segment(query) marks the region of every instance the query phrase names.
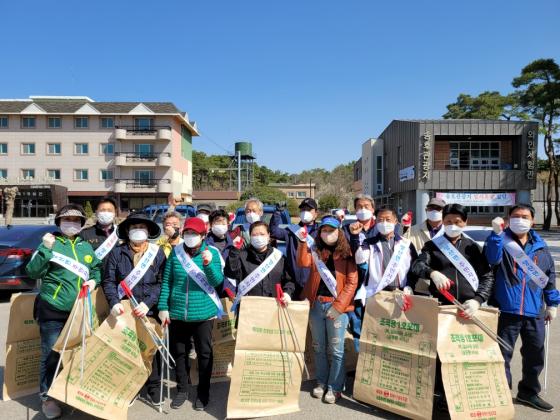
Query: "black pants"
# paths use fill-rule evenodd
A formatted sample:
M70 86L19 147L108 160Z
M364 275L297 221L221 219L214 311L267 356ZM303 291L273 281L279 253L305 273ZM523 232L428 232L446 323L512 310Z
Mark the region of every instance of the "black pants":
M499 317L498 326L498 335L507 342L514 348L518 336L521 336L522 345L520 350L522 359L522 378L518 385L518 393L524 396L530 397L536 395L540 392L541 388L539 381L539 376L544 366L544 350L545 328L544 319L504 313L502 312ZM510 367L510 363L513 356L513 351L509 351L501 347L502 354L505 362L506 375L510 389L512 386L512 377Z
M176 365L176 375L178 392L186 392L187 388L189 375L188 370L188 353L191 346L190 343L192 336L194 339L194 343L198 361L199 382L197 389L198 398L204 403L208 402L209 398L210 382L213 366L212 336L213 320L209 320L197 322L185 322L174 320L170 323L170 337L172 350Z

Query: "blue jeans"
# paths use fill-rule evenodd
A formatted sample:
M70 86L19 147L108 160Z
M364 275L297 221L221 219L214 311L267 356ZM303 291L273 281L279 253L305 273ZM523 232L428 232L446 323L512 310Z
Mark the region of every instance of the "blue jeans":
M66 322L50 320L52 321L39 321L40 334L41 340L40 382L40 397L42 401L46 401L48 398L47 393L52 383L59 358L59 353L52 350L52 348L60 335L65 323Z
M361 333L364 307L360 303L355 302L355 307L354 311L347 313L349 318L349 331L353 337L354 346L357 353L359 352L359 342Z
M318 384L328 388L336 392L342 392L345 381L344 350L344 338L346 329L348 325L348 315L344 313L334 320L328 319L326 313L333 303L323 303L315 301L310 311L310 323L313 342L313 349L315 354L316 376ZM329 364L329 354L330 356L330 367Z

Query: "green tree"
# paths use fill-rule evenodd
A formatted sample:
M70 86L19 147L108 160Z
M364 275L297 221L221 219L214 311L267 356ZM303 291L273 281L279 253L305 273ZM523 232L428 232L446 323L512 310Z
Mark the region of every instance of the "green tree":
M93 217L94 213L92 206L89 200L85 202L84 210L87 218L89 219L89 218Z
M442 116L446 119L486 119L493 120L502 119L506 120L517 119L527 119L528 115L523 110L520 103L520 96L516 93L509 94L505 96L496 91L486 91L475 97L467 94L460 94L455 102L447 106L448 112Z
M288 201L287 205L287 209L291 217L296 217L300 214L299 205L300 204L296 199L290 198Z
M285 203L287 200L286 194L279 190L271 187L263 186L255 186L254 188L247 190L241 195L240 199L244 201L250 198L257 198L265 204Z
M320 197L319 200L318 206L321 211L327 212L331 209L340 207L340 200L338 195L332 194L325 194Z

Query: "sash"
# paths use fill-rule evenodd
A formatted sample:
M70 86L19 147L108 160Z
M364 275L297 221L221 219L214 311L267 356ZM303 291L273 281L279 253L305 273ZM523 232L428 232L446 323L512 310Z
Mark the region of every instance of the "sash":
M213 286L209 284L205 273L197 266L189 255L185 251L183 246L175 247L175 253L182 266L187 273L196 283L211 299L218 309L217 317L221 319L223 314L223 308L220 299Z
M52 252L52 256L50 261L55 263L73 273L79 277L84 281L89 281L89 269L83 264L77 261L58 252Z
M382 270L382 252L370 252L369 273L368 283L366 287L366 298L370 297L382 290L394 281L399 273L407 272L410 267L410 241L402 237L395 245L391 258L380 280L379 275ZM406 276L402 274L399 287L403 287ZM379 259L376 255L381 255L381 262Z
M232 285L233 291L235 291L237 287L237 283L235 279L233 279L229 278L224 275L224 279L223 288L231 288ZM216 250L217 251L220 258L221 265L222 271L222 273L225 267L225 260L224 260L220 250L216 247L208 244L208 248L211 248Z
M526 275L540 288L544 289L548 283L549 279L547 275L534 263L524 251L519 244L507 235L504 234L503 237L505 249L508 253L521 268Z
M131 291L145 274L153 262L159 250L159 246L155 244L149 244L148 248L137 265L126 277L124 280ZM119 299L122 299L125 295L124 291L119 284L118 290L119 294Z
M263 280L272 270L282 258L282 252L275 248L272 253L254 270L239 284L238 292L232 307L231 312L235 312L242 297Z
M113 231L101 245L95 250L95 254L98 259L103 260L114 247L117 243L119 239L117 235L117 227L115 226Z
M475 271L471 264L466 259L447 239L444 235L433 238L432 241L455 267L467 280L475 292L478 288L479 280Z

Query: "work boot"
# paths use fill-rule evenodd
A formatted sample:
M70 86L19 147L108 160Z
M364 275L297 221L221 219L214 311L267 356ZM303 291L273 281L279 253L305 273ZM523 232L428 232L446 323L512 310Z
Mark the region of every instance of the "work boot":
M322 398L325 392L324 387L323 385L319 384L317 384L315 388L312 390L311 394L313 398Z
M552 412L554 407L550 404L542 399L539 395L529 396L531 397L520 394L517 394L516 400L521 403L532 407L538 410L545 412Z
M149 391L147 397L147 401L152 405L157 408L161 406L162 402L160 396L160 392L159 390L155 391Z
M42 412L44 416L48 419L54 419L58 418L62 415L62 411L59 405L54 400L50 399L49 400L43 401L42 404Z
M341 397L341 392L336 392L331 389L328 389L327 392L324 397L323 401L328 404L333 404L337 402Z
M171 405L170 405L172 409L178 409L187 401L188 397L187 393L185 392L178 392L174 397L172 400Z

